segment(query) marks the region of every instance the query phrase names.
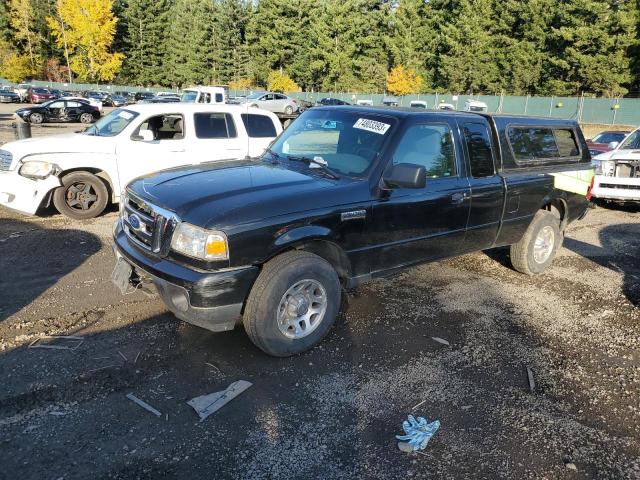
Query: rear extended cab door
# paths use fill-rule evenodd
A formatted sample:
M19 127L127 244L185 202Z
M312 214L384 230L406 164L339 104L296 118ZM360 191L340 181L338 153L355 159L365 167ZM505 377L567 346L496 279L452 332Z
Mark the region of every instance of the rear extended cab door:
M498 173L499 150L497 148L498 142L488 121L483 116L458 117L457 122L464 150L470 190L470 209L463 251L468 252L485 249L493 246L498 234L502 219L505 190L503 178Z

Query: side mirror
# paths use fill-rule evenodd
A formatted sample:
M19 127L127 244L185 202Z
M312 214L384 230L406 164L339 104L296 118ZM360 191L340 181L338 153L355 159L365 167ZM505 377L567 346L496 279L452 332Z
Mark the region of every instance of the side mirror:
M154 140L154 135L152 131L147 129L140 129L137 135L132 136L132 140L137 141L141 141L150 142Z
M387 174L383 176L383 180L386 186L390 188L414 188L412 189L424 188L426 184L426 170L424 166L407 163L402 163L393 166Z
M613 150L617 148L619 144L619 142L613 141L608 144L608 148L611 150Z

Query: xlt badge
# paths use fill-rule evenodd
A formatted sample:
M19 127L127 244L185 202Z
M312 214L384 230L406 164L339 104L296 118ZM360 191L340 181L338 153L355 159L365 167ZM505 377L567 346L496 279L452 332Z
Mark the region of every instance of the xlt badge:
M367 218L366 217L366 210L353 210L355 211L343 212L341 214L341 220L344 221Z

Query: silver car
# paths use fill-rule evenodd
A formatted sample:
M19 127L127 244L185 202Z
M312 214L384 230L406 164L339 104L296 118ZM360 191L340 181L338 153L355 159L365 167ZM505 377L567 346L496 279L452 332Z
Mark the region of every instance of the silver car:
M247 96L243 103L258 107L276 113L292 114L300 108L295 100L281 93L269 92L259 92Z

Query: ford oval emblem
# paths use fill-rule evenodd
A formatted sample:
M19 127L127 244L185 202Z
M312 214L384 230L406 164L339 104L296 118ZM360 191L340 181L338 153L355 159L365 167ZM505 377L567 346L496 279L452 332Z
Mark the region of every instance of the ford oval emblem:
M141 226L141 222L139 217L135 214L131 214L133 215L129 215L128 220L130 227L135 230L139 230Z

